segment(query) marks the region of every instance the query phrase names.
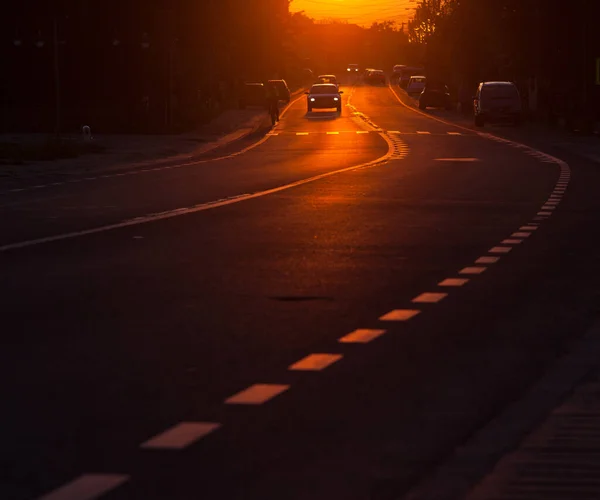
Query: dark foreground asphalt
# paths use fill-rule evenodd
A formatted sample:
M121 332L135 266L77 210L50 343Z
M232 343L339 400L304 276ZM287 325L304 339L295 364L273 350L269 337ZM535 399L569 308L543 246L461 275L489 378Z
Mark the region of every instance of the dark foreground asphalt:
M309 499L399 499L410 485L527 387L583 332L598 312L600 261L597 254L599 200L594 191L600 177L593 165L569 159L570 175L565 196L556 181L567 181L568 167L417 114L400 105L388 88L359 86L344 93L350 100L341 117L326 111L306 116L303 101L294 104L266 142L243 154L190 166L5 192L0 199L2 349L0 353L0 391L3 403L0 433L0 499L26 500L54 492L51 500L90 498L72 488L91 485L89 474L115 474L124 483L101 496L108 499ZM231 404L229 398L258 383L284 392L260 404ZM147 442L181 423L194 424L201 436L176 449L177 438ZM322 370L289 370L291 365L312 354L331 354ZM398 308L421 311L409 321L385 321L381 317ZM337 341L357 329L374 329L369 343ZM274 192L266 191L344 168L340 173ZM146 216L190 207L173 217L151 221ZM439 286L444 279L469 279L460 287ZM110 486L112 477L97 477L98 492ZM411 302L425 292L438 303ZM480 257L500 257L494 264L475 264ZM541 210L553 191L560 202ZM95 228L99 232L69 238L70 234ZM111 229L109 225L133 220L140 223ZM460 273L466 267L478 267L480 274ZM45 243L42 238L63 235L65 239ZM209 205L224 198L236 203Z

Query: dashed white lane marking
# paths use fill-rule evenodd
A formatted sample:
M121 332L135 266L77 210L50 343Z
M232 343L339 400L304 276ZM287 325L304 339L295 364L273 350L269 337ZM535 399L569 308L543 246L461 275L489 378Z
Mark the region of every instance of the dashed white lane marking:
M475 262L478 264L492 264L497 263L500 259L500 257L490 256L485 256L478 258Z
M401 132L396 130L391 130L393 131L388 131L389 134L401 134Z
M141 444L140 447L146 449L170 449L179 450L187 447L202 438L218 429L221 425L217 423L199 422L182 422L173 427Z
M54 491L39 498L39 500L91 500L96 499L114 489L120 486L129 480L129 476L116 474L85 474Z
M274 384L254 384L248 388L226 399L224 403L229 404L258 405L262 404L270 400L289 389L290 385Z
M412 303L438 303L449 295L447 293L443 293L425 292L412 299Z
M358 329L340 338L338 341L342 343L368 343L382 335L386 333L386 330L382 329Z
M532 225L521 226L520 229L520 230L525 231L534 231L538 229L538 226L532 224Z
M450 131L446 133L449 135L462 135L462 133L458 132L454 132Z
M358 130L357 129L356 134L369 134L369 131L362 130Z
M514 239L510 238L512 239L506 239L501 242L502 244L509 245L514 245L522 243L523 240L521 239Z
M307 132L297 132L296 135L299 136L307 136L310 134Z
M339 132L335 131L328 131L327 130L326 135L339 135Z
M511 235L511 236L517 238L526 238L530 236L532 234L529 232L516 232Z
M513 249L510 247L497 246L492 248L489 251L489 253L497 253L504 254L508 253Z
M311 354L289 366L289 370L294 371L320 371L328 367L339 360L343 357L341 354L333 354L317 353L315 354Z
M448 278L438 283L438 286L447 287L460 287L464 285L468 282L469 282L469 279L461 278Z
M431 132L427 131L416 131L417 134L424 135L431 135Z
M420 310L408 309L397 309L393 310L379 318L382 321L407 321L416 316L421 312Z
M474 266L469 266L471 267L466 267L461 270L459 274L476 275L482 274L487 268L486 267Z
M545 211L541 211L537 213L537 215L542 216L548 216L552 215L552 212Z

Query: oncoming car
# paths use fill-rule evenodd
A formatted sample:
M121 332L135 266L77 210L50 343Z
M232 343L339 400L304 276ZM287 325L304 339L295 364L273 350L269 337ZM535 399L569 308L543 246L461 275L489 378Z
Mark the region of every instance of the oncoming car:
M317 83L322 84L335 84L339 88L339 84L336 76L332 74L327 74L325 75L319 75L317 78Z
M323 109L336 108L338 113L341 113L342 109L342 100L341 95L343 92L338 89L337 85L330 83L325 84L316 84L311 87L310 91L306 92L307 96L307 111L311 113L313 109Z
M359 70L359 65L357 64L348 64L347 71L353 73L357 73Z

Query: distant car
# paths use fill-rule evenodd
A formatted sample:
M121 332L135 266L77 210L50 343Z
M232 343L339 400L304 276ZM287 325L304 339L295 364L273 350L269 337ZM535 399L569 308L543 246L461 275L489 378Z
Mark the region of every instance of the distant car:
M291 98L291 94L288 86L285 80L281 79L282 80L268 80L268 84L276 87L280 96L280 100L286 103L289 103Z
M359 71L359 65L357 64L349 64L348 63L347 72L352 73L358 73Z
M385 84L386 82L386 78L385 73L381 70L371 70L367 76L366 75L366 79L367 83L372 84Z
M406 88L411 76L416 75L424 75L424 68L420 67L414 67L406 66L400 70L400 76L398 82L402 88Z
M411 76L407 85L406 91L409 95L420 94L424 88L426 83L426 77L421 75L415 75Z
M239 103L240 109L244 109L249 106L266 106L266 89L263 83L253 82L248 82L243 85L240 92Z
M492 81L480 83L474 98L474 115L475 125L482 128L486 122L496 123L505 122L509 122L515 125L519 125L522 119L522 105L520 95L515 84L507 81Z
M335 87L340 87L336 76L332 74L326 74L324 75L319 75L317 78L317 83L322 84L333 84L337 86Z
M452 107L452 103L450 93L448 87L444 84L440 82L426 82L424 87L419 97L419 107L422 111L429 107L451 109Z
M394 82L398 83L399 79L401 75L401 70L406 67L406 65L398 64L393 66L391 78Z
M342 113L342 100L341 95L344 91L340 91L337 85L333 83L326 83L324 84L316 84L311 87L310 91L306 92L307 96L307 111L311 113L313 109L321 109L336 108L338 113Z
M363 73L362 75L365 82L371 72L376 70L373 68L366 68Z

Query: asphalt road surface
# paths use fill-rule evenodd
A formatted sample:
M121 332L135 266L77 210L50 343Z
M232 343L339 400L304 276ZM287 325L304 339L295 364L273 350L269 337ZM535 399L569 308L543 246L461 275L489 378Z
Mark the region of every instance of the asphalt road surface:
M237 499L335 500L397 500L426 472L529 386L586 328L598 311L600 261L593 241L598 240L599 176L593 165L571 158L557 159L419 114L403 106L388 87L345 87L343 113L319 110L307 115L304 97L292 104L273 131L256 146L241 143L190 164L85 178L62 177L0 189L1 332L0 371L2 422L0 429L0 498L13 500L143 499L148 500Z

